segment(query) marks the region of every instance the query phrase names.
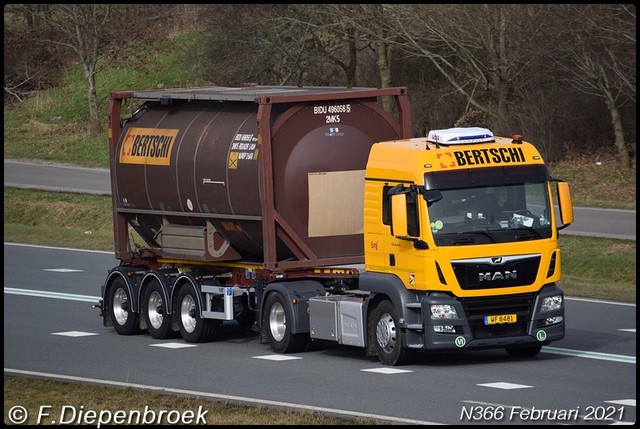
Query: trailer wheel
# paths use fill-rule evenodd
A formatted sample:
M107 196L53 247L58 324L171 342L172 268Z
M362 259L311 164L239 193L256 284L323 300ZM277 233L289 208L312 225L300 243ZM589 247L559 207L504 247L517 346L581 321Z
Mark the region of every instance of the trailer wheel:
M373 334L375 351L379 359L384 365L395 366L406 364L409 360L410 352L402 343L399 320L395 309L389 300L383 300L373 310L371 319L369 324L370 328L374 330Z
M542 346L540 345L536 345L534 346L514 346L506 347L505 349L508 354L513 357L520 358L524 358L533 357L539 354L541 350Z
M305 334L292 334L291 322L293 318L284 296L278 292L274 292L268 296L265 307L263 328L266 332L267 339L273 351L277 353L293 353L302 351L306 347L308 336Z
M189 286L184 286L179 290L177 301L178 307L178 322L181 335L184 340L191 343L207 342L213 340L221 323L221 320L205 319L201 318L201 310L195 290Z
M132 306L132 298L124 280L119 277L112 282L109 294L109 308L112 324L117 333L121 335L131 335L140 333L138 325L138 315L131 310Z
M144 315L147 327L150 334L153 338L160 339L170 338L174 333L171 328L171 316L167 311L167 304L164 300L163 288L157 280L152 280L148 285L145 291L144 298L145 307Z

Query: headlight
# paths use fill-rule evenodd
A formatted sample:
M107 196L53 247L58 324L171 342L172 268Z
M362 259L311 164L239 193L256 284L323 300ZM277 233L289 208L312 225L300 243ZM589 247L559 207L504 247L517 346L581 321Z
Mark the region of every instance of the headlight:
M444 304L439 304L435 305L430 305L431 319L449 319L458 318L456 309L453 306Z
M561 308L563 299L561 295L555 295L557 296L547 297L543 299L541 311L549 311L556 310L560 308Z

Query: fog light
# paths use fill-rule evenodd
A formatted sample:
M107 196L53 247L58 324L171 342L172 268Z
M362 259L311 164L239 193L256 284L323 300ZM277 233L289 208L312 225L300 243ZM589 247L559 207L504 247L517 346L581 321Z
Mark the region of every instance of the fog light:
M561 316L557 316L555 317L549 317L545 319L545 326L547 326L560 323L563 321L563 317Z
M438 325L433 327L435 332L440 333L455 333L455 327L452 325Z

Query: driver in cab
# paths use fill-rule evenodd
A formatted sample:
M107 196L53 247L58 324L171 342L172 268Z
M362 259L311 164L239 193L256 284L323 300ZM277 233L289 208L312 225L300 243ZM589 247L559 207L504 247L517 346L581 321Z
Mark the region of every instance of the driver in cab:
M509 195L506 187L501 187L493 189L493 195L488 195L487 204L482 208L484 217L488 219L489 223L497 223L502 220L508 220L512 213L513 209L509 201Z

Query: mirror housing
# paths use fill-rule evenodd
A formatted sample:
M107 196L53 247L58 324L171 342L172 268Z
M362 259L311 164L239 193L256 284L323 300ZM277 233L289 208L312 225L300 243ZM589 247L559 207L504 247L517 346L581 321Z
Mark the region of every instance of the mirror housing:
M557 186L558 201L561 221L562 225L558 227L558 230L565 228L571 224L574 220L573 211L573 207L570 193L569 184L564 181L558 181Z
M391 206L392 228L392 235L400 238L408 236L408 226L406 204L406 193L398 193L391 195Z
M392 226L391 227L393 236L399 239L413 242L414 248L421 250L425 250L429 248L426 242L416 237L409 236L407 206L407 193L416 191L411 188L404 188L401 184L392 188L389 192L390 198Z

